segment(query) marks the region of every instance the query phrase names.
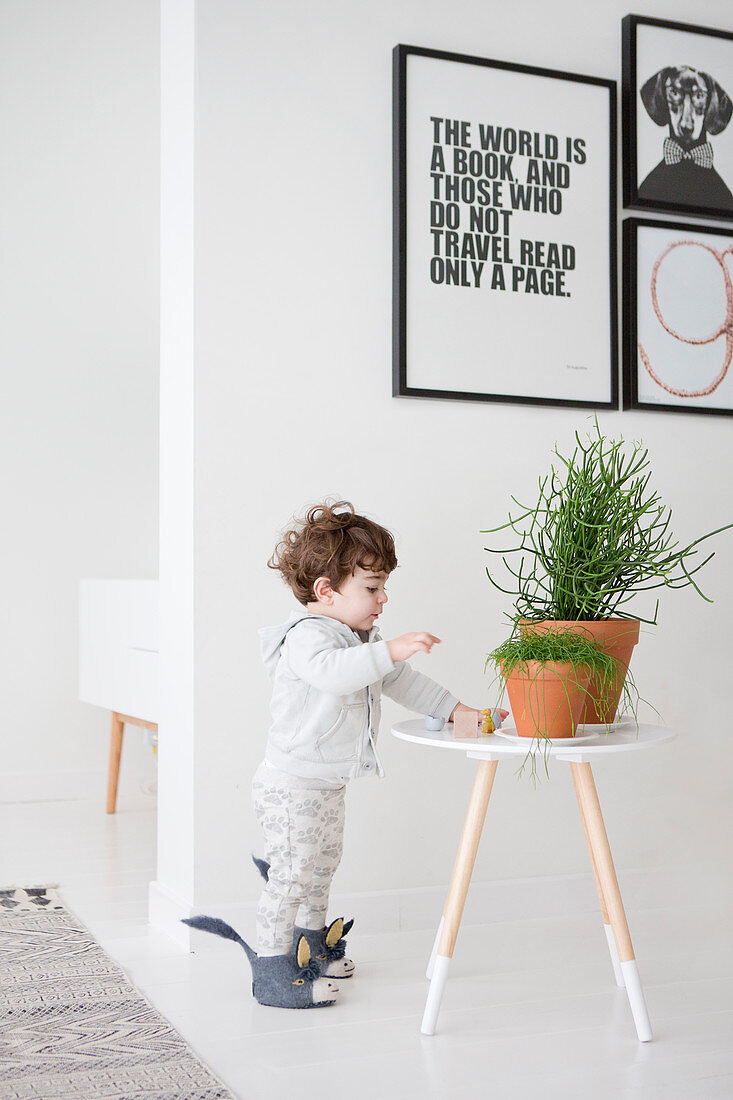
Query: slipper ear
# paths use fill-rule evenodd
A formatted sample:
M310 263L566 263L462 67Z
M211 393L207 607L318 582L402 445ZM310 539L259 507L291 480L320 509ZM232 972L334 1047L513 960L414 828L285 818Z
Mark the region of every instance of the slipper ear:
M354 918L345 923L343 929L342 936L346 936L350 931L354 923Z
M310 961L311 955L309 944L305 936L301 934L297 947L297 952L296 957L298 966L302 968L306 967Z
M344 927L343 918L338 918L332 922L332 923L327 930L325 940L327 946L332 947L342 938Z

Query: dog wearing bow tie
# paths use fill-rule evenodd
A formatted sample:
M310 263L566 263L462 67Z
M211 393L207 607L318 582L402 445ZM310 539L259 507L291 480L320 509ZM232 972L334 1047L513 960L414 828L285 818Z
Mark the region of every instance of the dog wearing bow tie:
M639 198L655 201L716 208L733 212L733 195L713 166L713 150L707 135L717 135L727 127L733 113L733 104L721 86L708 74L687 66L662 68L641 87L641 99L649 115L657 125L668 127L668 134L664 141L662 161L652 170L639 187Z

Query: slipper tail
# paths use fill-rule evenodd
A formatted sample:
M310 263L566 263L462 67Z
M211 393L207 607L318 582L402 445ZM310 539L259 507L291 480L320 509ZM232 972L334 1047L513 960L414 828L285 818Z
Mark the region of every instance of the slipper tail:
M231 926L221 919L207 916L196 916L190 918L182 919L183 923L195 929L205 931L239 943L244 949L251 964L257 958L256 954Z
M267 882L269 878L269 874L270 864L266 861L257 857L253 854L252 857L253 862L263 878Z

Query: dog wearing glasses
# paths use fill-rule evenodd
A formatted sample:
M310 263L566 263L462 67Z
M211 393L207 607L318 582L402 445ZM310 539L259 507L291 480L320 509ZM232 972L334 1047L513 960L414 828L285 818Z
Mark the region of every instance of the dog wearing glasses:
M664 67L647 81L639 91L645 108L656 125L668 127L668 134L664 141L662 161L652 170L639 187L639 197L647 200L683 203L687 205L718 208L733 211L733 195L713 166L713 150L707 136L720 134L729 123L733 110L731 99L717 82L708 74L688 66Z

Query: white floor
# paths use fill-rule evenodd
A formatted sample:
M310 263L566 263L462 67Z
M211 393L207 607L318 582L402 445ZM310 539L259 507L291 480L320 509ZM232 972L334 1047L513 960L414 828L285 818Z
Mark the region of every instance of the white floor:
M528 919L462 928L435 1037L419 1034L426 989L424 970L434 935L430 930L385 936L349 935L349 949L359 968L336 1007L300 1012L262 1008L252 1000L247 959L234 945L222 942L220 951L188 956L146 925L147 884L155 876L155 808L152 799L122 802L116 816L105 816L101 801L22 803L0 807L0 887L58 883L65 900L150 999L242 1100L412 1100L473 1100L477 1097L604 1100L608 1098L733 1098L733 906L697 907L680 880L678 905L628 913L655 1038L643 1046L636 1039L624 991L614 985L600 918L589 914L559 919Z

